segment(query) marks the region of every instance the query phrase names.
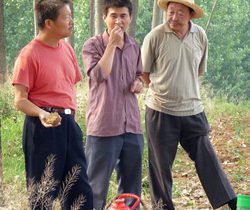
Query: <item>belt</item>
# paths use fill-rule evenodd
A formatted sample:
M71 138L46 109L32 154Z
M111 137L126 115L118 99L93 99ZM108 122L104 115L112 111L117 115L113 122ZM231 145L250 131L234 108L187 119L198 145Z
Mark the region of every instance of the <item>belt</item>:
M73 115L74 117L75 113L75 110L69 108L65 108L51 107L39 107L42 109L49 112L53 112L62 113L68 115Z

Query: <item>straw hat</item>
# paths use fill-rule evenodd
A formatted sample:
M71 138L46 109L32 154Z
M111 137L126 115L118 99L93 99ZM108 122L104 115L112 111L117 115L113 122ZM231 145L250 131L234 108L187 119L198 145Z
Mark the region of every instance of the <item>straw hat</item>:
M193 18L201 18L204 14L203 10L196 4L195 4L194 0L158 0L158 3L159 7L165 10L167 10L167 7L168 3L172 2L177 3L179 3L191 8L192 10L193 8L194 13Z

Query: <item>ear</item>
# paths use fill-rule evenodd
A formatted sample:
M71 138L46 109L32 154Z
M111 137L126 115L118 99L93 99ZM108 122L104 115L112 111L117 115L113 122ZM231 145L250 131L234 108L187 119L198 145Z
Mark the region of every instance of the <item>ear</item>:
M106 15L102 15L104 16L102 17L104 21L105 21L105 20L107 16Z
M131 16L130 14L130 24L132 22L133 18L132 14Z
M45 22L44 26L49 29L51 29L53 22L51 19L46 19Z
M193 11L191 11L190 16L192 20L195 15L195 12Z

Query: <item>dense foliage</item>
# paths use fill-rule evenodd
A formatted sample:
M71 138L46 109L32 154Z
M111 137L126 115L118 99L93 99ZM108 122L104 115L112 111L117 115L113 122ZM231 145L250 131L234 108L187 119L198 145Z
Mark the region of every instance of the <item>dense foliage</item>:
M250 98L250 34L248 30L248 27L250 23L250 2L247 0L240 1L236 0L232 0L229 4L227 1L218 1L218 3L212 20L207 30L207 33L210 44L209 45L209 54L208 71L204 81L207 83L211 83L213 88L217 95L236 102Z
M33 19L33 15L32 6L33 5L32 0L7 0L5 1L4 2L4 22L5 22L4 26L6 41L7 59L8 69L12 70L11 69L16 56L17 56L21 48L27 44L34 35Z
M203 82L210 85L216 95L230 101L238 102L250 98L250 46L250 34L247 29L250 23L250 4L249 0L233 0L229 2L226 0L220 0L217 4L209 26L207 30L207 34L209 39L209 52L208 71ZM7 58L8 68L11 72L14 60L20 49L32 39L34 35L33 22L32 0L6 0L4 3L5 15L5 29L7 53ZM80 65L83 69L81 58L81 50L83 42L89 37L89 1L74 0L74 14L75 22L74 45ZM141 44L145 35L150 31L151 24L153 0L140 0L137 22L136 40ZM211 11L212 7L214 1L197 0L195 1L205 10L206 16L202 19L194 21L205 28Z

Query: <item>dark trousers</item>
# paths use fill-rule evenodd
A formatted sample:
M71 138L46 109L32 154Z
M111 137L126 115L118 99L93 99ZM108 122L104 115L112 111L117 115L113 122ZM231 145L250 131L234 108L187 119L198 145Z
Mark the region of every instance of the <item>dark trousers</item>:
M173 210L175 209L172 201L172 183L173 183L171 171L177 150L178 143L180 143L191 159L194 161L197 173L204 189L213 208L217 208L223 205L236 196L221 166L208 137L209 130L209 126L204 112L196 115L182 117L169 115L151 109L147 107L146 112L146 127L148 139L149 158L150 191L153 205L157 205L161 201L163 205L163 209Z
M87 172L89 179L90 184L93 190L94 204L94 208L97 210L101 210L106 206L106 201L109 185L109 181L111 177L113 171L115 168L117 173L118 189L118 194L127 193L132 193L138 195L140 198L141 192L141 177L142 165L143 143L144 145L143 135L137 134L126 133L118 136L108 137L101 137L87 136L86 155L88 163L88 167Z
M61 125L55 128L45 128L41 123L38 117L32 117L26 116L23 133L23 148L25 157L26 175L28 188L32 186L32 182L37 184L33 188L37 187L29 198L30 200L30 207L33 209L52 209L52 205L53 201L58 195L63 182L67 183L65 179L69 172L73 173L72 171L73 167L79 167L80 171L74 171L77 175L75 181L71 182L71 186L63 198L62 207L63 210L69 210L74 201L78 199L80 195L84 196L85 201L81 209L88 210L93 210L93 199L92 190L88 182L86 171L87 168L82 139L82 132L72 115L60 114L62 118ZM48 181L43 188L43 184L38 184L43 180L45 169L45 164L49 156L55 156L55 160L51 167L52 171L46 171ZM38 194L36 196L35 192L39 192L39 188L44 190L48 194L44 195Z

